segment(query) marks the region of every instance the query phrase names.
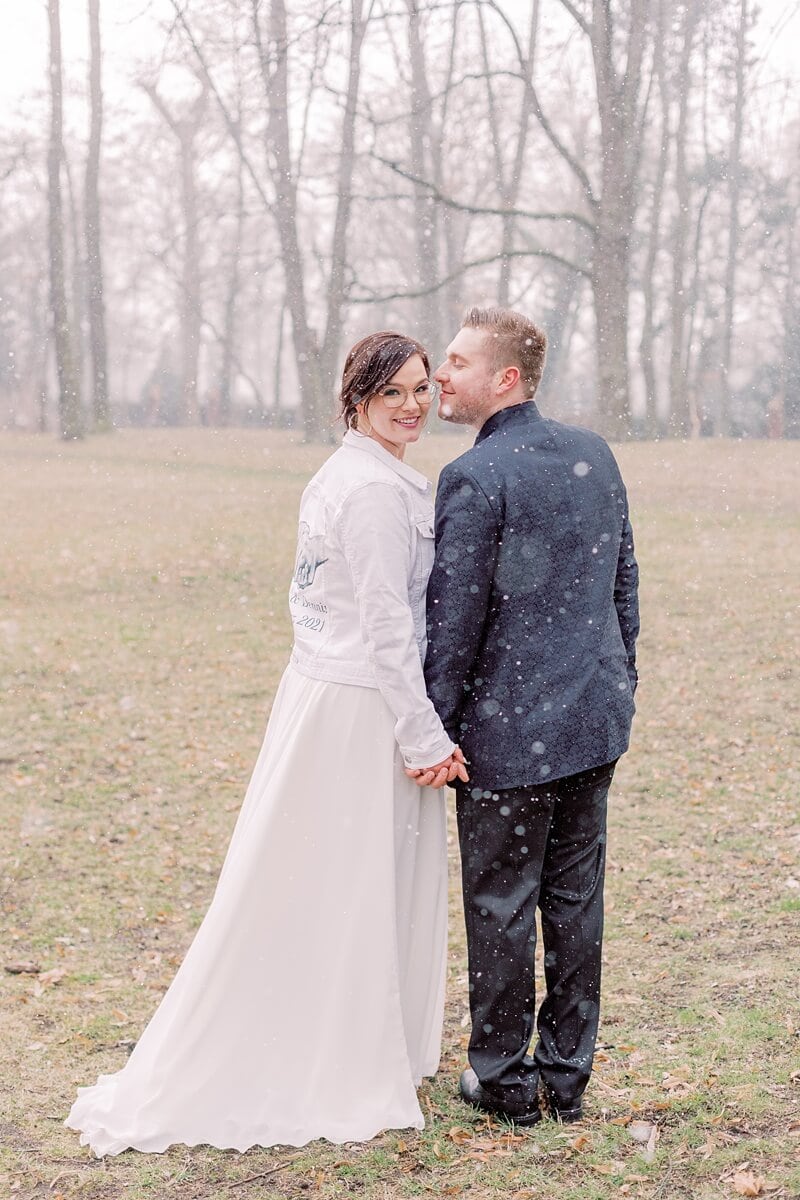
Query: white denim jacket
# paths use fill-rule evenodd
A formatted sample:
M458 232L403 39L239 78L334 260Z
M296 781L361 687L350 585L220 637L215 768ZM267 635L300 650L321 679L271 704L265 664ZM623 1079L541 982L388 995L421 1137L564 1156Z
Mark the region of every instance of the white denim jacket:
M415 768L433 765L449 756L454 748L426 693L422 667L426 647L425 594L434 556L433 506L430 481L368 437L349 430L342 444L309 482L301 498L297 557L289 599L295 639L291 662L298 671L314 678L378 689L396 718L395 735L406 766Z

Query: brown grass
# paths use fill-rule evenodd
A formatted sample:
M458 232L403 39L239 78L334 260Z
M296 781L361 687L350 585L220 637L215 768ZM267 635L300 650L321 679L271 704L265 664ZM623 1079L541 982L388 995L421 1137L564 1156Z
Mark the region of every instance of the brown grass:
M800 1198L800 1005L797 1000L800 887L798 795L800 528L800 444L716 442L626 445L619 455L631 494L643 577L640 705L633 748L619 770L613 799L603 1028L584 1124L540 1127L521 1136L470 1114L454 1096L466 1041L464 955L453 846L453 918L447 1029L442 1072L422 1093L429 1126L422 1134L387 1134L366 1146L229 1154L202 1148L95 1162L61 1126L76 1086L119 1066L165 988L207 905L291 641L285 603L299 491L327 450L298 446L285 433L126 432L69 447L34 437L0 436L4 507L0 623L3 718L0 728L3 963L32 959L47 976L0 974L0 1197L160 1198L498 1196L532 1200L602 1200L622 1196L702 1200L747 1194ZM467 442L442 436L428 439L409 459L431 474Z

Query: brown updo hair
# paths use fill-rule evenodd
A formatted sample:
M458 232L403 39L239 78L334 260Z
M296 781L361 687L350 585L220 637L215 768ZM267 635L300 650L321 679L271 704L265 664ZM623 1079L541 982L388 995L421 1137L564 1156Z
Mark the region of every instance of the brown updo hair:
M339 416L343 419L348 429L356 429L358 420L357 404L364 402L364 412L370 398L392 378L408 359L417 354L422 358L426 374L430 374L430 365L427 352L421 344L412 338L393 331L380 331L368 335L356 343L348 353L344 366L339 400L340 406Z

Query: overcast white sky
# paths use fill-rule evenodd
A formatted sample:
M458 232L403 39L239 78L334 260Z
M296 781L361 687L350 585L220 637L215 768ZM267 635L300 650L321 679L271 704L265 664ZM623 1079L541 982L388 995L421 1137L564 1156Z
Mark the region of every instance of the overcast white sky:
M44 85L48 37L45 0L3 0L2 31L0 38L0 119L7 120L33 93L41 91ZM102 15L105 58L104 87L111 103L126 91L133 66L143 56L159 54L162 36L157 30L157 19L173 12L168 0L103 0ZM800 0L757 0L761 14L757 39L759 57L766 55L766 63L759 73L759 83L763 86L782 78L800 79ZM61 0L63 46L68 82L80 88L85 77L87 16L86 0ZM527 0L510 0L506 7L513 9ZM738 0L726 0L738 8Z

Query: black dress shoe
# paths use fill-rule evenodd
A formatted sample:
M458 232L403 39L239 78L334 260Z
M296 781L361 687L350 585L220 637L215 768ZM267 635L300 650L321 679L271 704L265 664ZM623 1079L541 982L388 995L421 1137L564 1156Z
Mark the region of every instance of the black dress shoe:
M558 1105L547 1089L540 1087L539 1100L541 1111L543 1115L561 1123L574 1123L582 1120L583 1114L581 1101L567 1107Z
M468 1067L461 1075L459 1088L462 1099L468 1104L475 1108L504 1118L521 1126L531 1126L541 1121L541 1112L537 1104L534 1108L518 1109L502 1104L487 1093L480 1083L473 1069Z
M574 1123L582 1120L583 1116L582 1106L580 1104L570 1108L552 1107L549 1114L554 1119L561 1123Z

